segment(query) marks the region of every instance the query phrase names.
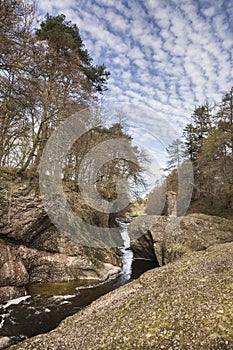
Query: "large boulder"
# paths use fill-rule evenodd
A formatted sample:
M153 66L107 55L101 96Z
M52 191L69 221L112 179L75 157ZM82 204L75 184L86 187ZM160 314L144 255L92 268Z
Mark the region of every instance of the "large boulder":
M201 214L192 214L181 218L161 216L147 215L140 216L134 220L132 222L129 227L129 234L131 238L131 247L135 253L135 257L142 256L146 258L150 258L153 251L154 257L158 262L160 266L173 261L185 254L194 251L204 250L215 244L233 241L233 222L223 218Z
M22 245L14 248L15 252L15 255L19 257L28 271L30 271L29 276L31 283L36 282L62 282L72 280L78 280L83 279L88 280L95 280L97 281L106 279L111 274L115 274L121 271L119 267L99 261L99 269L97 268L97 264L92 261L86 256L70 256L66 254L51 253L44 251L40 251L36 249L31 249Z
M173 263L146 272L138 279L100 298L76 314L64 320L58 328L48 333L34 337L9 348L9 350L43 349L64 350L117 349L128 350L135 349L198 350L232 350L233 346L232 326L233 322L233 301L232 297L233 289L233 243L226 243L212 246L207 249L184 256Z

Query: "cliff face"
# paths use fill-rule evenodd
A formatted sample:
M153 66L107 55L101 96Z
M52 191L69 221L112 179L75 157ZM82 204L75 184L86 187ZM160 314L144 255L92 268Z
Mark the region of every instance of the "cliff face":
M209 350L233 350L233 335L232 331L233 315L233 302L232 298L233 288L233 243L226 243L212 246L205 250L191 253L165 266L148 271L138 279L102 297L75 315L64 320L58 328L49 333L35 337L10 348L12 350L32 349L36 350L43 349L47 350L52 349L82 350L99 349L116 350L146 349Z
M42 201L33 190L29 188L28 184L16 178L10 182L1 178L0 199L0 303L9 299L21 296L25 294L25 287L28 283L41 282L56 282L80 279L90 279L90 281L98 281L106 279L110 275L120 272L121 260L114 249L105 249L85 247L70 239L63 232L59 232L51 222L44 209ZM101 216L99 224L107 225L107 217ZM69 197L75 202L78 194L70 192ZM86 207L83 211L83 215L89 216Z
M224 218L209 216L202 214L192 214L182 218L182 219L174 217L158 216L151 215L141 216L132 221L129 227L129 234L131 238L131 248L135 253L135 257L142 257L151 259L152 253L153 253L159 264L161 266L174 261L183 255L195 251L204 250L215 244L229 242L233 241L233 222Z

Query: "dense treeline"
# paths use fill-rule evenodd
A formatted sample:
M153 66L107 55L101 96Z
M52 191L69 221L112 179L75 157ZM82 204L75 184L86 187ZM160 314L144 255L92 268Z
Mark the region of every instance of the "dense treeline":
M160 208L158 202L164 201L165 192L169 190L178 192L177 172L184 166L186 159L192 160L194 174L193 193L191 207L191 211L199 211L211 214L216 214L231 215L233 207L233 87L231 90L223 96L221 103L212 107L207 103L196 108L191 116L191 122L186 125L183 132L183 140L179 139L174 140L167 150L169 159L167 164L167 168L170 172L162 186L157 186L149 197L147 211L149 213L154 213L154 208Z
M53 131L57 129L61 122L75 113L98 104L103 93L107 88L107 81L110 73L106 69L104 65L94 65L92 59L85 48L77 26L66 20L64 15L53 16L47 15L43 22L39 21L34 5L30 2L23 0L0 0L0 126L0 168L14 168L20 174L37 172L45 145ZM113 122L111 126L106 127L98 109L94 108L93 113L89 113L90 123L87 127L88 131L75 143L64 161L63 170L63 178L67 181L73 181L78 190L78 176L80 164L86 152L99 143L105 140L117 137L124 137L131 146L131 137L124 132L121 123ZM140 175L141 168L139 164L131 162L126 165L124 160L119 155L119 160L110 162L100 169L98 175L104 183L100 187L107 198L116 196L114 184L116 176L127 178L130 184L138 184L142 179ZM132 147L136 155L137 150Z
M192 123L187 125L185 129L185 145L189 156L193 163L195 182L194 200L204 196L209 199L211 207L216 202L221 204L224 208L228 209L233 208L233 87L223 98L217 109L212 112L207 104L195 110L192 116Z

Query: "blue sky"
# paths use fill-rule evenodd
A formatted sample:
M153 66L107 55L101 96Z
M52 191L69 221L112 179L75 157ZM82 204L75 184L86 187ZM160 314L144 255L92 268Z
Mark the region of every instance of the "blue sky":
M127 1L101 0L38 0L38 8L42 14L49 13L53 15L64 13L68 19L79 26L81 36L90 54L94 59L94 63L104 64L111 73L108 86L109 90L103 100L107 103L118 102L131 103L139 107L140 111L149 108L153 111L146 120L140 112L137 123L138 128L143 124L146 130L142 136L145 141L149 139L147 131L157 138L159 133L153 128L157 122L164 121L164 127L160 129L161 134L167 133L167 128L171 126L171 134L166 137L168 143L172 140L174 132L181 132L195 107L207 101L212 102L220 102L221 98L233 85L233 0L136 0Z

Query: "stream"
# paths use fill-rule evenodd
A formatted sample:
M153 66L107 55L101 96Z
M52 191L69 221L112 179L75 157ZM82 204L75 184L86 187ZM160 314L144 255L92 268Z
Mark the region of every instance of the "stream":
M7 303L0 305L0 336L8 336L15 342L19 342L27 338L43 333L45 333L57 327L62 320L71 315L79 311L101 296L123 285L134 279L138 278L142 273L154 267L153 263L147 260L133 261L133 253L129 248L130 243L127 231L127 225L122 232L122 237L124 241L124 246L119 248L122 255L122 270L120 274L116 276L112 276L107 280L98 284L92 285L80 285L80 281L74 281L59 283L43 284L40 295L29 295L17 299L11 300ZM45 293L52 287L54 296Z

